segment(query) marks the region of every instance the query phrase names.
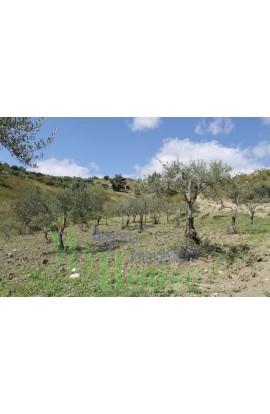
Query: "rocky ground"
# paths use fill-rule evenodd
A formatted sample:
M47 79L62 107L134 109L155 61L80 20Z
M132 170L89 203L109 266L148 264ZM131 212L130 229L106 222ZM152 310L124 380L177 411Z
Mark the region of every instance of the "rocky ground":
M238 234L232 235L228 233L230 218L229 214L208 207L208 212L204 206L197 215L195 221L201 240L210 242L214 250L218 245L218 252L206 251L199 253L196 260L189 258L179 261L145 259L133 262L134 253L169 252L174 250L184 243L184 225L177 229L173 220L167 224L164 217L159 225L153 225L149 217L144 232L137 235L136 243L116 243L104 248L93 243L92 228L82 232L78 227L68 227L65 237L66 249L64 253L57 252L56 245L52 239L48 244L42 233L21 236L13 234L7 242L2 234L0 241L0 296L7 296L211 296L215 297L228 296L270 296L270 219L267 210L261 212L261 217L257 216L254 227L249 225L249 218L247 214L241 213L238 218ZM120 223L109 222L109 226L101 225L101 231L121 231ZM137 224L132 224L130 230L137 231Z

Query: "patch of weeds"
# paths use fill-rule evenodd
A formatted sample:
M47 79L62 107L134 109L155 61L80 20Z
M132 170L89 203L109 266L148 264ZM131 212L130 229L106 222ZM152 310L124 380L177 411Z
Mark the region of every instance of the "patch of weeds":
M229 263L233 263L235 260L244 258L248 253L250 249L250 247L246 244L240 243L242 244L234 245L227 245L223 246L226 248L223 251L223 255L224 259L228 261Z
M180 257L184 257L188 259L196 259L201 256L204 256L208 255L212 256L221 255L223 252L222 247L217 244L213 244L210 240L206 238L202 240L200 244L198 245L191 239L186 238L176 242L172 247L176 250Z
M97 253L107 251L112 251L116 250L120 248L120 244L118 243L88 243L88 248L90 253Z
M264 291L263 293L265 297L270 297L270 292L268 291Z
M219 220L225 217L228 217L224 215L214 215L213 218L213 220Z

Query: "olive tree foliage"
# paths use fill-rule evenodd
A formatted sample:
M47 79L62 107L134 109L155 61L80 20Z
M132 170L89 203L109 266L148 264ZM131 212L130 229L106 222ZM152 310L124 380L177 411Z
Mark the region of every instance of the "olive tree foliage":
M161 198L156 195L155 195L148 199L149 212L153 221L154 226L155 225L159 224L161 214L165 212L166 210L166 204L165 200Z
M258 207L263 200L259 193L256 192L255 186L253 186L247 181L243 181L243 176L240 174L226 180L225 186L216 187L212 194L212 197L215 201L220 202L220 210L225 210L230 211L231 215L231 221L229 230L231 234L237 234L237 218L240 205L245 205L250 212L250 223L253 224L254 222L254 217L256 208Z
M107 196L105 192L102 188L90 187L83 186L81 187L73 188L71 187L60 192L56 195L55 205L58 216L61 216L62 220L59 229L59 243L61 248L64 249L63 235L67 224L67 219L69 218L74 222L78 224L86 224L91 219L95 219L94 232L95 231L103 212L104 204L107 199Z
M63 237L69 220L82 225L87 224L90 219L97 220L103 213L104 204L107 199L105 191L101 188L95 188L84 186L72 186L61 191L54 196L50 197L38 187L32 190L15 206L14 211L16 218L27 227L34 226L38 229L43 229L46 239L49 230L54 230L58 231L59 239L59 245L61 249L65 249Z
M46 241L48 238L48 231L52 229L55 216L52 202L50 198L39 187L35 187L21 200L15 205L13 210L16 219L25 227L30 229L35 228L40 230L42 229L44 233Z
M171 215L175 215L176 223L176 227L180 227L181 215L187 212L186 204L183 202L177 202L175 201L171 202L167 200L165 202L164 211L166 215L167 221L168 224L169 222L169 218Z
M148 196L146 195L133 200L133 206L135 214L138 215L139 219L139 231L142 232L143 232L143 224L144 218L150 211L150 201Z
M129 199L124 201L117 206L117 211L120 216L126 216L126 223L121 226L124 228L128 228L130 223L130 217L133 216L133 217L136 216L136 201L134 200Z
M197 235L194 225L194 205L199 195L211 188L222 185L226 179L228 179L231 168L227 165L221 162L213 161L208 165L203 160L193 161L189 163L183 163L178 159L174 161L165 163L161 161L163 169L160 180L161 190L167 195L173 195L177 194L182 195L187 208L187 214L185 234L186 237L192 239L197 244L201 243ZM152 190L147 184L149 181L149 176L144 182L144 186L148 187L148 191L152 192Z
M249 211L250 215L250 225L254 225L255 210L262 204L270 201L270 194L269 194L267 186L262 188L261 187L261 186L257 184L253 185L250 185L250 183L246 182L243 189L243 203Z
M220 200L221 205L220 210L228 210L231 212L231 216L230 233L235 235L237 232L237 226L236 228L238 210L240 205L243 204L244 190L244 185L238 177L235 177L227 180L225 185L216 189L216 195ZM231 203L229 204L224 200L227 200Z
M0 149L5 148L25 166L36 166L34 160L41 158L44 154L34 154L40 151L53 141L56 131L55 131L46 139L37 139L37 136L44 122L44 118L39 118L37 122L33 122L31 118L27 117L0 117Z

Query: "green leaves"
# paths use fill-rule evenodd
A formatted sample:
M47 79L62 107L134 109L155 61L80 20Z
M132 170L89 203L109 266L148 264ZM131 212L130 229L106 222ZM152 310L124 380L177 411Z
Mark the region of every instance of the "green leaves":
M36 138L44 122L44 118L40 118L35 124L29 117L0 117L0 148L4 147L25 166L36 166L34 160L41 158L44 154L35 155L35 152L42 150L53 141L56 133L56 129L47 140L41 139L37 140Z

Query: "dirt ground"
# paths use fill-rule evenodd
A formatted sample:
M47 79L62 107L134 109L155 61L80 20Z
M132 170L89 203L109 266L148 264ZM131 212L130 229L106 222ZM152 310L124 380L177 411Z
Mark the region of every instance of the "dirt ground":
M180 262L141 260L138 264L132 261L133 252L171 252L178 243L184 240L184 221L182 220L180 228L176 228L173 216L168 224L164 216L159 225L154 225L149 216L143 233L138 233L136 243L119 243L104 249L93 243L92 228L81 231L79 227L69 226L65 235L67 251L60 255L53 240L48 244L41 232L24 236L12 234L8 242L2 234L0 240L0 296L207 296L211 297L234 296L270 296L270 225L269 208L257 212L254 226L249 225L249 215L240 211L237 222L238 234L229 235L230 214L219 210L217 206L206 201L201 204L195 219L195 224L201 239L221 248L221 252L214 254L210 252L198 254L197 259L188 259ZM121 232L121 222L116 220L108 220L109 226L102 224L99 231ZM76 281L70 279L73 267L80 274ZM139 223L132 224L129 230L137 232Z

